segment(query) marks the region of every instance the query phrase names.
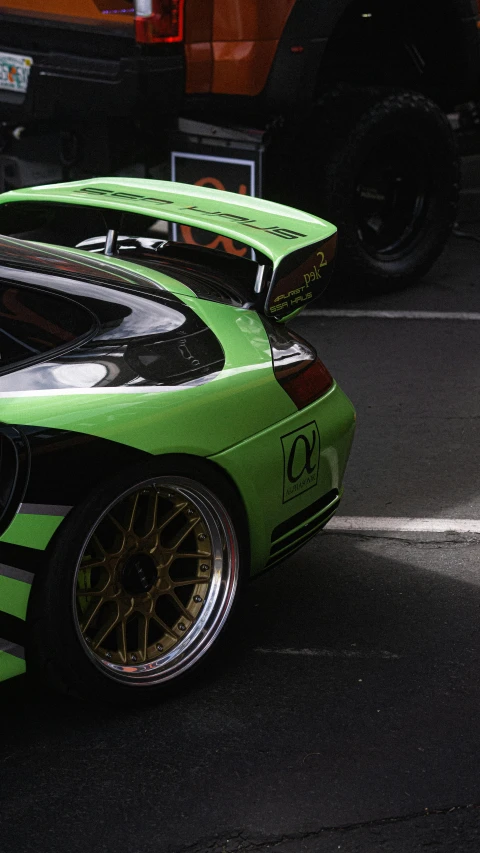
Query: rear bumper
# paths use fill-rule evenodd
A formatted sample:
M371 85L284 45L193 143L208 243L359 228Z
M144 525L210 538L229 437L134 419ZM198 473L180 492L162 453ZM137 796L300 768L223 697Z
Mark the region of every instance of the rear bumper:
M247 440L210 458L228 473L239 489L246 509L249 525L252 575L278 563L302 545L327 523L338 507L343 489L342 482L353 438L355 425L355 413L351 402L335 383L330 391L311 405ZM293 484L288 482L289 455L293 465ZM315 447L316 440L320 443L318 456Z
M159 56L133 56L117 59L99 59L72 54L42 53L0 44L0 52L17 53L30 56L33 61L26 94L0 90L0 119L5 121L21 121L50 119L62 116L84 117L101 114L111 116L135 116L148 110L149 114L177 112L183 96L184 86L184 60L182 55L174 54Z
M334 488L286 521L277 526L272 533L270 554L265 567L270 568L281 562L301 547L328 523L339 507L341 495L338 490Z

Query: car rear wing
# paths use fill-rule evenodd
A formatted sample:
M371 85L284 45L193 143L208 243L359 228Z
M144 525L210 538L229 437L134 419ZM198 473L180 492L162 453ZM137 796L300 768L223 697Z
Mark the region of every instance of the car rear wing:
M313 215L282 205L257 198L186 184L127 178L96 178L88 180L16 190L1 195L0 203L23 202L46 202L89 205L108 210L142 214L170 222L201 228L243 243L265 256L272 264L259 263L259 267L252 307L277 320L286 320L322 293L331 275L336 247L336 227Z

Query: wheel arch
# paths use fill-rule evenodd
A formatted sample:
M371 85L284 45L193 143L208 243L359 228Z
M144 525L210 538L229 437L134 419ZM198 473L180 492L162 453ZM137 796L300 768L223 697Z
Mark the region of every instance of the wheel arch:
M242 513L240 521L243 535L247 537L246 554L250 552L250 533L247 508L243 497L236 483L227 470L213 460L192 454L181 453L151 454L113 442L95 438L81 434L72 433L67 444L78 442L77 449L76 469L80 471L85 467L85 457L91 454L93 464L101 455L102 459L101 473L95 468L95 484L92 484L88 475L83 474L81 479L76 485L75 491L50 493L48 498L58 500L63 499L64 495L73 499L72 508L84 502L95 485L119 475L127 474L129 470L133 473L141 466L153 466L164 465L166 469L178 469L187 476L192 474L219 477L230 491L234 494ZM43 481L42 471L33 464L31 469L35 471L32 483L29 482L25 499L39 496ZM55 545L55 540L63 525L59 524L45 549L48 561L48 553ZM31 458L35 459L35 444ZM87 439L83 443L81 437ZM43 497L42 504L47 501ZM58 441L62 436L56 436Z
M387 3L382 0L345 0L341 3L330 0L320 3L315 0L296 0L281 37L263 96L271 108L308 106L321 91L340 83L410 87L430 96L445 109L473 96L480 78L480 45L476 23L478 17L475 0L449 0L435 11L412 0L405 0L403 4Z
M168 469L178 469L187 476L193 473L200 479L209 475L220 478L226 489L235 498L236 522L246 540L244 551L250 565L250 533L249 516L243 495L229 472L216 462L196 455L171 453L155 455L112 441L81 433L22 426L23 441L28 445L30 461L28 481L21 498L22 502L11 515L8 525L1 532L0 551L5 562L31 570L34 565L39 574L46 565L71 511L85 502L98 484L143 467L147 472L149 466L157 467L162 464Z
M167 466L185 468L185 473L188 473L189 467L194 466L200 471L211 474L214 477L219 477L234 496L238 503L237 512L239 507L241 511L240 525L242 535L246 538L245 555L249 557L248 563L250 568L250 553L251 537L248 510L243 495L234 479L228 471L217 462L210 458L196 456L196 455L183 453L175 454L156 455L154 458Z
M69 508L83 501L92 487L99 481L114 475L122 468L145 461L152 457L149 453L113 440L101 438L85 433L49 428L21 427L28 441L31 461L30 474L23 502L33 505L38 504L60 505Z
M330 34L318 68L316 92L339 83L348 83L357 85L411 88L430 96L446 109L474 94L480 75L480 49L476 24L477 10L473 0L450 0L433 10L431 6L408 0L401 4L386 3L381 0L351 0L338 17Z

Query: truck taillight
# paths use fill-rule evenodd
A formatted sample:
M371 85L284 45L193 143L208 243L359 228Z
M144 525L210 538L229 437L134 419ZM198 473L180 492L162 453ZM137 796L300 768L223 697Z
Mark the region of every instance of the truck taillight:
M271 323L267 320L263 320L271 346L274 373L277 380L299 409L304 408L325 394L332 387L333 379L329 372L317 356L315 349L303 339L283 326Z
M184 0L135 0L135 21L136 41L142 43L168 43L179 42L183 41L184 19Z

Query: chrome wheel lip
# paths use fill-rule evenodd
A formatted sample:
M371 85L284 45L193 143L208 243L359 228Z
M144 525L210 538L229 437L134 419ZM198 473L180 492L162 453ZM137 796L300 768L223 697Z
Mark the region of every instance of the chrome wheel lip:
M108 506L98 518L87 534L75 568L72 592L73 615L76 633L83 650L98 670L108 677L126 686L137 687L155 686L176 678L200 661L219 635L231 610L238 584L239 568L239 547L233 524L222 503L210 489L187 477L162 475L143 480L120 494ZM77 578L86 549L94 532L105 517L118 503L136 491L154 486L175 491L197 505L215 545L212 572L212 577L202 612L183 639L167 652L160 654L156 660L137 664L130 663L123 665L110 662L97 656L87 644L81 630L76 607Z

